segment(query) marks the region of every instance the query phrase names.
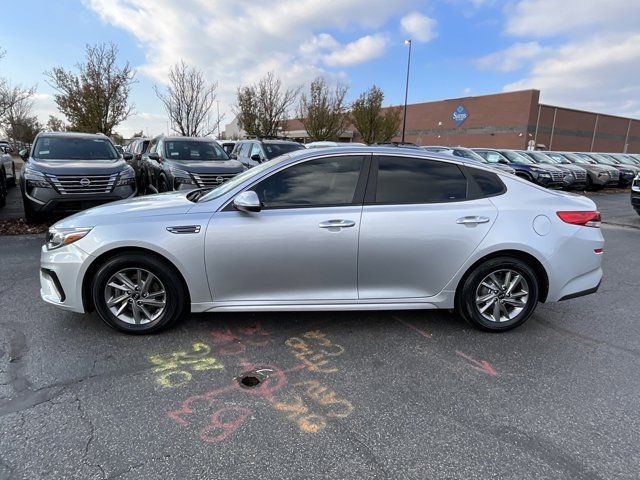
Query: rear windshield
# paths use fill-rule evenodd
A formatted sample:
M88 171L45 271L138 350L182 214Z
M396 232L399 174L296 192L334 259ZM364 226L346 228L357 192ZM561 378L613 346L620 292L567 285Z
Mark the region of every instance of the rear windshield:
M166 158L174 160L205 161L228 160L229 156L217 142L212 142L185 140L167 140L165 142Z
M268 159L272 159L280 155L288 153L305 148L302 145L294 143L263 143L264 151Z
M62 137L40 137L37 140L32 153L33 158L42 159L71 160L114 160L119 158L119 154L109 140L105 138L84 138Z

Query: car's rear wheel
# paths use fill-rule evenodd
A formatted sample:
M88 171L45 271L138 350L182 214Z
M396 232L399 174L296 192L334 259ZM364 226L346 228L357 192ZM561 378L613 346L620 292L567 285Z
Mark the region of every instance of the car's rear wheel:
M134 253L119 255L108 261L99 268L92 282L92 300L98 314L110 326L126 333L139 334L154 333L167 327L181 316L186 306L186 297L179 275L171 265L156 257Z
M498 332L509 330L523 324L533 313L538 302L539 294L539 282L536 274L529 264L517 258L511 257L499 257L488 260L479 265L467 276L462 285L457 296L456 307L458 311L465 320L476 327L487 331Z
M4 207L6 205L7 187L5 177L3 171L0 171L0 207Z

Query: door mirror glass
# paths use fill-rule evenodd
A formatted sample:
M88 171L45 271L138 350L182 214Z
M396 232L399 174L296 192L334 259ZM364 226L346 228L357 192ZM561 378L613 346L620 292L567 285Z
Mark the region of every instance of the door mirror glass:
M19 156L25 161L27 161L29 157L29 151L28 149L24 149L19 152Z
M261 156L257 153L250 156L251 160L253 160L259 162L261 161Z
M151 160L159 161L160 159L160 157L158 153L156 152L151 152L153 153L149 153L148 158Z
M259 212L261 209L261 203L259 198L255 191L248 190L241 193L234 198L233 202L234 208L240 211L247 212Z

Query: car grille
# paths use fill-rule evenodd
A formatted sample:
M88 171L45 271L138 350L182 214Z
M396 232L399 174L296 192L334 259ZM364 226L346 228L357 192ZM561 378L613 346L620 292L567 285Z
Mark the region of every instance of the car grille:
M234 177L237 174L216 174L202 173L198 174L194 173L192 174L196 181L199 187L214 187L222 184Z
M564 174L560 171L551 171L551 177L553 181L563 181Z
M47 176L58 192L62 195L96 195L112 192L118 173L113 174L101 175L47 175Z
M618 181L620 176L620 172L617 170L613 171L613 170L609 171L608 170L609 177L613 180Z
M587 172L585 171L579 171L577 170L573 172L577 180L579 181L583 180L586 181L587 176Z

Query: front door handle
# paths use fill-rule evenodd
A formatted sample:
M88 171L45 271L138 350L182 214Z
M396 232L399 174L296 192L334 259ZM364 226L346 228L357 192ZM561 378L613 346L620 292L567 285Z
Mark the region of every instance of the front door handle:
M319 228L337 229L342 228L354 227L356 222L349 220L336 219L338 220L330 220L319 223Z
M489 217L479 216L467 216L459 218L456 221L457 224L468 225L474 225L483 223L487 223L491 220L490 219Z

